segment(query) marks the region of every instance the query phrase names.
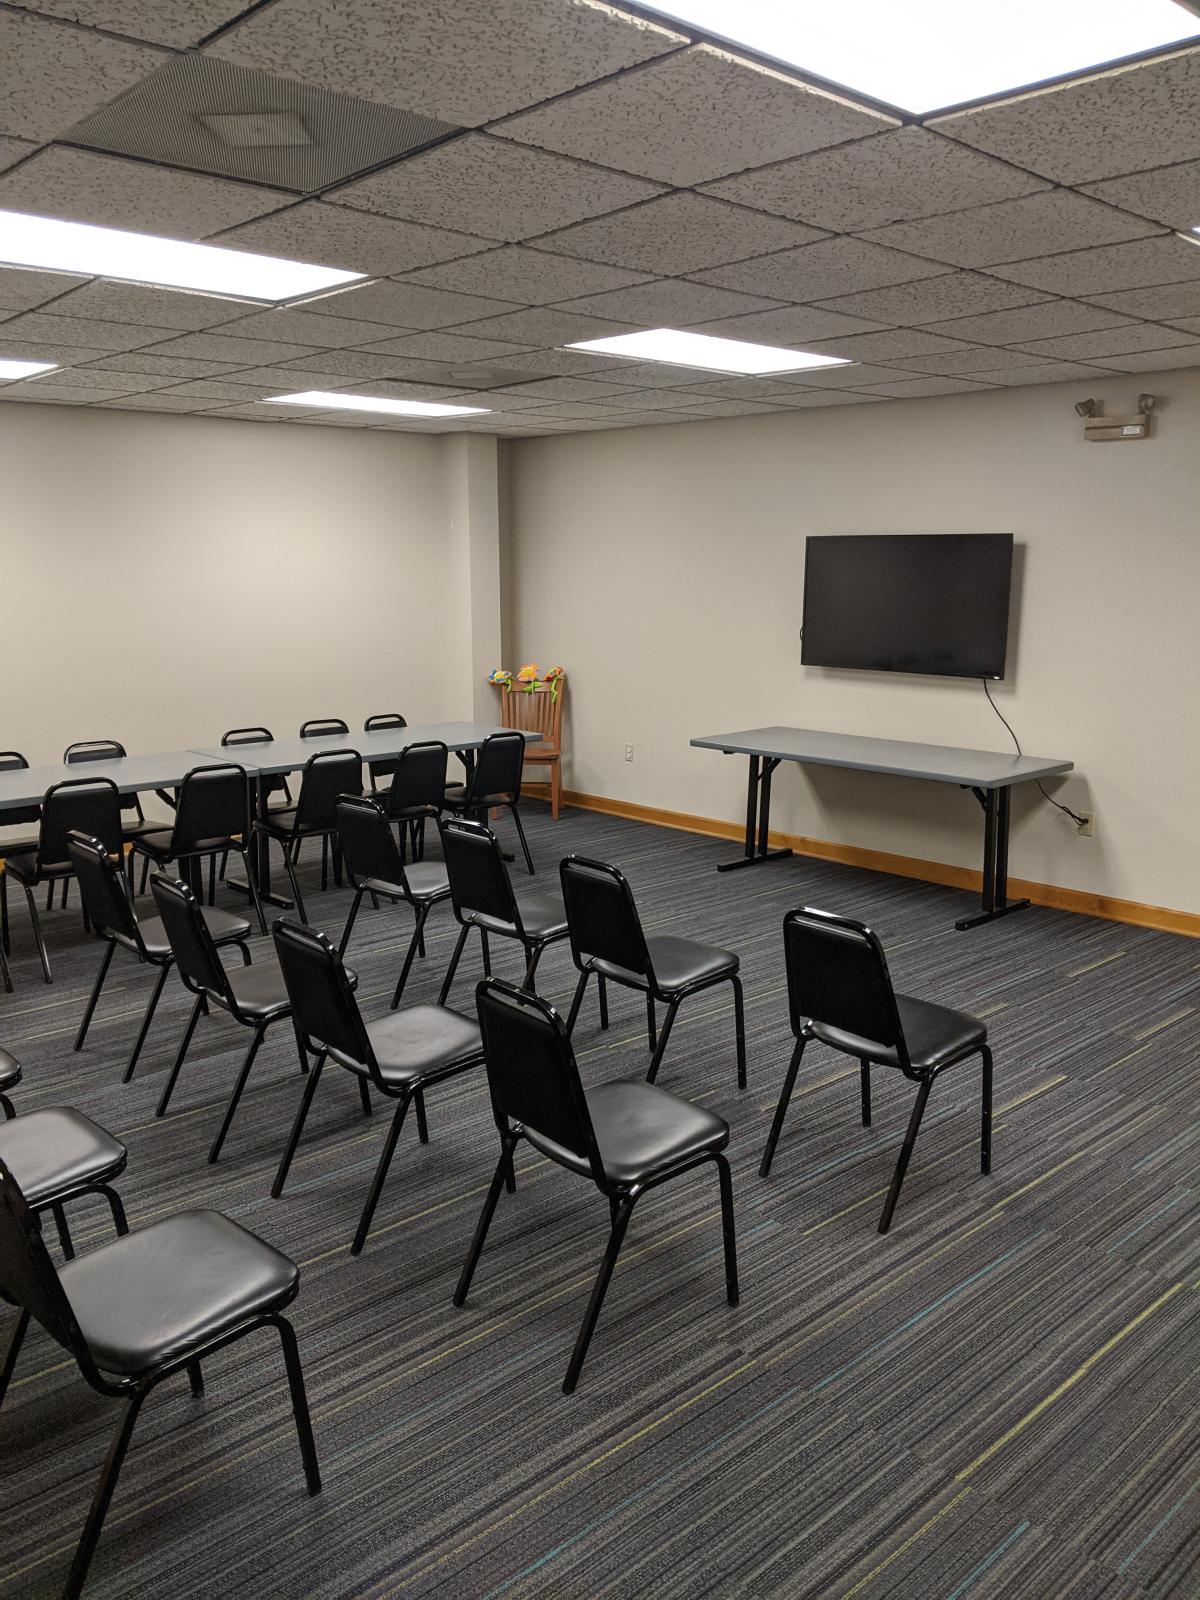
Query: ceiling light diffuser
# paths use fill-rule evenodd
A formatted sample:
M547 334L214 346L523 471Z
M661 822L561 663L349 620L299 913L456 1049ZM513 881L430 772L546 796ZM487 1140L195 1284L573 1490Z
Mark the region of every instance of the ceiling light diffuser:
M0 358L0 382L16 381L56 369L57 363Z
M485 414L490 414L489 408L485 408L335 392L305 391L292 394L269 397L261 403L311 407L324 410L343 410L381 413L401 416L424 417L450 417Z
M649 361L741 376L781 373L853 364L845 358L812 353L667 328L660 328L573 343L565 347L639 361Z
M775 0L677 0L647 8L915 115L1002 94L1200 36L1197 15L1178 0L1007 0L997 5L961 0L843 0L831 5L808 0L784 5Z
M367 275L237 250L10 211L0 209L0 264L65 272L270 303L278 303L362 280Z

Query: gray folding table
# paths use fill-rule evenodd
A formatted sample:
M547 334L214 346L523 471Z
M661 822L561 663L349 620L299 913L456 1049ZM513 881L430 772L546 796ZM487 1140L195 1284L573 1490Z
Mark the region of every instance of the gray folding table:
M5 811L41 804L46 791L55 784L66 781L105 779L112 781L122 796L177 788L188 770L198 764L195 750L178 750L159 754L130 756L69 764L59 763L0 772L0 827Z
M1009 901L1007 891L1011 790L1014 785L1072 771L1072 761L775 726L691 739L691 746L750 757L744 850L739 859L718 865L721 872L791 855L791 848L769 849L768 839L772 774L782 761L853 769L951 784L972 790L984 812L982 912L955 922L958 929L970 928L1028 906L1028 899Z

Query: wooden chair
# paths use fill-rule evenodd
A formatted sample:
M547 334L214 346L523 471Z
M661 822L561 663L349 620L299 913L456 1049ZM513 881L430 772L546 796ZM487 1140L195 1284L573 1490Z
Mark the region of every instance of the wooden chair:
M502 726L527 732L536 731L542 735L541 741L527 747L524 763L526 769L532 766L544 766L548 769L552 818L558 821L562 796L562 719L567 680L565 676L557 680L558 694L553 696L550 684L540 684L530 693L524 685L514 684L511 689L499 688Z

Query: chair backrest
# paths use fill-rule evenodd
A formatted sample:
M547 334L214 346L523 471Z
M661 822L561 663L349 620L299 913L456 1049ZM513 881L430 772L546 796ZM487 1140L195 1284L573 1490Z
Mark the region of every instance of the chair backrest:
M211 849L234 836L246 839L249 833L249 788L246 770L235 762L196 767L186 773L180 786L172 838L172 844L177 855L186 855L207 847Z
M597 958L653 980L652 965L630 885L617 867L571 854L560 862L560 877L572 951L576 966L582 971L587 958Z
M498 840L486 826L469 820L454 818L439 821L445 863L455 917L462 924L473 912L515 925L521 931L520 913Z
M220 738L222 747L245 745L274 741L274 734L264 726L230 729ZM290 795L286 779L283 775L272 775L263 779L263 790L266 795L281 792Z
M95 931L102 937L114 937L141 953L143 946L125 875L115 860L105 849L101 841L78 830L71 830L67 836L67 850L79 888L84 910Z
M315 1053L325 1052L343 1064L366 1065L373 1080L380 1080L375 1056L353 991L340 958L326 934L295 922L276 920L272 926L274 943L289 998L294 1028L305 1047Z
M31 1211L16 1180L6 1163L0 1158L0 1297L28 1312L46 1332L77 1359L90 1382L96 1369L48 1252L36 1214Z
M68 833L76 830L99 841L107 852L118 855L122 849L121 801L115 784L108 778L64 780L50 787L43 798L37 857L39 866L64 864L69 861Z
M337 825L336 803L339 796L360 794L362 790L362 758L357 751L329 751L317 753L309 759L303 771L296 813L296 827L321 828L332 831Z
M392 782L387 794L388 813L394 820L424 814L435 815L443 804L448 760L448 748L443 742L424 741L407 747L395 761Z
M381 731L392 729L402 729L408 726L406 718L400 713L387 713L368 716L364 723L364 732ZM376 781L393 773L400 757L388 757L369 762L369 769L372 779Z
M563 710L566 692L566 676L557 679L557 693L548 685L541 685L531 690L519 684L499 690L501 721L503 728L541 733L542 738L538 745L530 747L528 759L536 764L536 757L540 748L560 749Z
M517 731L511 730L490 735L479 749L474 770L467 788L468 801L477 797L496 795L510 795L514 801L519 800L525 743L524 735Z
M394 834L382 801L367 795L342 795L336 800L335 812L344 866L356 890L368 878L406 888L404 868Z
M544 999L496 979L485 979L477 986L476 999L494 1115L502 1134L510 1123L520 1123L589 1163L595 1182L604 1187L604 1171L571 1043L559 1014Z
M908 1063L903 1033L883 947L873 931L860 922L803 906L788 913L784 920L784 940L791 1026L797 1035L807 1021L828 1026L888 1049L898 1049L901 1064Z
M9 810L0 814L0 827L35 824L40 820L40 806L32 805ZM4 771L27 770L30 763L22 753L14 751L0 752L0 772Z
M64 764L73 764L91 761L108 760L125 757L127 753L125 748L120 742L113 740L94 740L74 743L68 746L64 752L63 759Z
M193 993L204 992L220 995L228 1003L231 999L228 980L197 899L184 882L155 873L150 880L151 891L180 975L186 985Z
M333 718L307 720L301 724L298 737L305 738L313 738L349 734L348 724L341 719Z

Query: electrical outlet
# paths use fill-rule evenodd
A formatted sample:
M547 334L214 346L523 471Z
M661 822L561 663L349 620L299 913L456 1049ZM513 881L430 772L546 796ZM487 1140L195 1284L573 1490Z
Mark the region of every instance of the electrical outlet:
M634 747L632 743L627 743L624 747L624 760L628 763L634 762Z
M1090 838L1094 836L1094 818L1092 812L1082 812L1078 813L1082 820L1077 825L1077 836Z

